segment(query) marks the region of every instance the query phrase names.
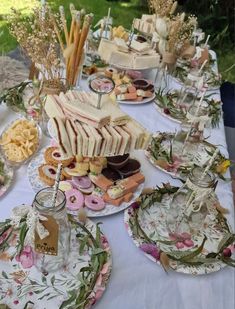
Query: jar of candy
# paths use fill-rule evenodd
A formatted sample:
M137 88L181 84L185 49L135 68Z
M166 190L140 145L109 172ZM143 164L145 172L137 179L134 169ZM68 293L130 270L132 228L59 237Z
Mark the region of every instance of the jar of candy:
M200 167L194 167L191 172L185 183L173 196L168 213L167 218L167 225L170 233L182 233L184 232L191 233L193 229L194 231L202 228L205 219L209 212L208 207L209 200L214 197L213 196L215 185L215 177L213 173L207 172L205 173L204 169Z
M35 239L35 265L41 272L46 273L53 272L65 266L66 266L70 250L70 223L69 223L66 211L66 198L64 193L60 190L58 190L54 205L52 205L54 189L49 187L41 190L36 194L33 204L33 206L39 217L39 224L42 224L41 228L43 229L44 235L49 235L40 239L40 233L37 233L38 230L36 226Z

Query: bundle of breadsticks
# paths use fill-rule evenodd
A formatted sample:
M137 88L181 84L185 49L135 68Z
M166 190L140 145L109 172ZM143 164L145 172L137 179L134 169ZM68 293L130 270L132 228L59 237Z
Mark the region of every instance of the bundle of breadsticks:
M65 61L66 67L66 78L70 86L71 85L76 85L77 80L81 69L81 65L84 58L84 48L85 44L89 31L93 18L93 14L85 14L84 10L79 11L75 9L74 5L70 3L70 11L72 19L69 30L68 25L63 6L60 6L59 10L60 12L60 22L62 26L63 33L61 33L60 28L54 16L51 13L51 18L53 19L54 27Z

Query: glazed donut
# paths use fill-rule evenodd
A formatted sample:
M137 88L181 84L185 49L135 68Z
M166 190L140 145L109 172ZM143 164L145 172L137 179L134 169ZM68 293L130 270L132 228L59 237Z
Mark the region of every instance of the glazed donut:
M54 147L49 147L45 150L44 154L44 158L47 164L50 164L56 166L60 163L62 163L63 167L65 167L72 163L72 162L74 159L73 157L69 158L63 159L63 155L59 149L60 148Z
M89 189L87 188L91 187L92 183L89 177L88 176L84 176L80 177L79 176L75 177L72 177L72 181L75 187L77 187L79 189Z
M91 195L87 195L85 198L85 206L90 209L94 211L98 211L103 209L105 207L105 203L103 199L100 197L96 195L92 194Z
M84 198L83 194L79 191L75 189L71 189L67 191L65 191L66 199L67 200L66 205L68 209L74 211L80 209L84 204Z

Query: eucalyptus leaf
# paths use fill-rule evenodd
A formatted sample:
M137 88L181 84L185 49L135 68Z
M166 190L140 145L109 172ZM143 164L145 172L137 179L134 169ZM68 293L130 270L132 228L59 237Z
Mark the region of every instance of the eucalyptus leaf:
M1 273L4 278L7 279L8 279L7 273L5 271L1 271L3 272Z
M207 238L205 235L201 245L195 250L190 253L184 257L183 257L181 261L187 261L191 260L201 253L204 247L205 241L206 243Z
M235 242L235 234L227 233L224 237L220 242L218 246L218 252L222 252L223 250L234 242Z
M5 304L0 304L0 309L12 309L10 307Z
M75 303L75 301L77 297L77 291L75 290L73 291L71 291L69 292L70 296L68 299L63 302L59 308L59 309L63 309L70 305L70 306Z
M104 252L104 249L100 248L95 248L92 250L92 254L97 255Z
M52 276L50 281L51 281L52 286L54 286L55 280L55 275Z

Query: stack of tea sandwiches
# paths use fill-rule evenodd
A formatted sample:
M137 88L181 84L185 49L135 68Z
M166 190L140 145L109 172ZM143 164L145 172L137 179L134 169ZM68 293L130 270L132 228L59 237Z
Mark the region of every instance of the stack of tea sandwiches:
M50 118L50 122L57 143L64 157L69 157L79 155L90 157L124 155L122 154L129 153L133 150L146 149L152 135L136 121L122 111L117 104L107 95L102 96L101 109L96 108L98 98L95 93L75 90L70 90L65 93L62 92L58 95L48 95L45 104L45 111Z

